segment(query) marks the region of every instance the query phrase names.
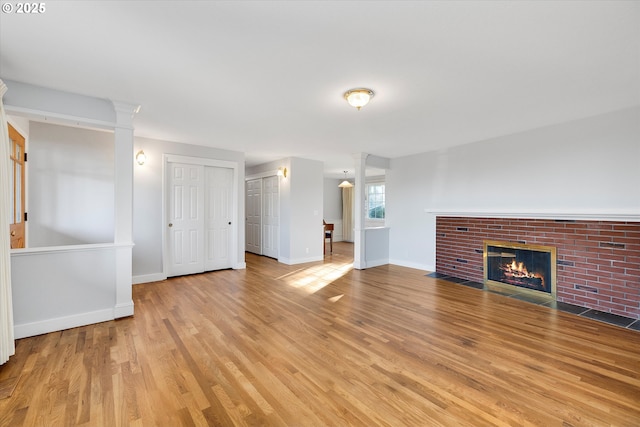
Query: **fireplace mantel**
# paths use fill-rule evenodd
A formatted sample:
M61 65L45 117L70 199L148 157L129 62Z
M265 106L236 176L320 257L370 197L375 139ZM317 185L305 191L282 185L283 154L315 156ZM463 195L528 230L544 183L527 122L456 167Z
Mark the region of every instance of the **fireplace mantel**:
M564 210L560 211L544 210L494 210L476 209L462 210L425 208L424 212L435 216L450 217L496 218L523 219L540 219L563 220L615 221L629 221L640 222L640 208L636 210L617 210L613 211L597 210Z

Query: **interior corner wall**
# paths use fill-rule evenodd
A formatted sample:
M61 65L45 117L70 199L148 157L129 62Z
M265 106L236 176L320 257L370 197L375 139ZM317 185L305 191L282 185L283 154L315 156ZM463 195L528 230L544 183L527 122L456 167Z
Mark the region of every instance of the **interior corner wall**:
M324 227L322 222L324 214L323 210L324 180L323 176L324 168L323 162L299 158L290 158L291 164L289 175L290 179L290 228L289 245L291 249L288 263L293 264L323 260L323 245Z
M238 264L243 265L245 260L244 225L244 182L245 170L244 153L201 146L137 137L134 141L134 152L132 158L141 148L145 153L147 158L144 165L134 164L133 215L133 237L135 245L133 249L133 263L132 270L135 284L165 279L163 272L163 249L162 236L164 224L162 223L163 177L163 154L170 154L235 162L238 164L238 187L237 191L238 209L237 223L238 227L237 258Z
M541 212L558 213L592 212L631 213L640 214L640 193L637 188L640 176L640 106L614 112L441 150L393 159L387 175L387 224L390 228L390 263L435 271L435 211Z

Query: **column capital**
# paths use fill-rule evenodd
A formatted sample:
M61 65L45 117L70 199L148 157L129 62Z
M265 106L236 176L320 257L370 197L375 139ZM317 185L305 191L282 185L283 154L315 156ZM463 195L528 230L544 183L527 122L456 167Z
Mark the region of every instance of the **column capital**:
M0 78L0 101L4 95L7 91L8 89L5 83Z
M134 104L118 101L111 100L113 106L116 113L116 126L121 127L132 127L133 122L133 118L140 110L141 106L138 104Z
M352 155L355 160L365 160L368 158L369 154L367 153L353 153Z

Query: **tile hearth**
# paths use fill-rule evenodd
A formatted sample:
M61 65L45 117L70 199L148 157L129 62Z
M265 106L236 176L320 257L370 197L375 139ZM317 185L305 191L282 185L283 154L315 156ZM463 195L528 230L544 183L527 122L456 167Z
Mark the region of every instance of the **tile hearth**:
M557 301L542 301L528 294L516 291L510 291L491 289L481 283L459 278L436 272L433 272L425 275L428 277L444 280L457 284L477 289L502 295L506 297L512 298L538 305L545 306L565 312L629 329L640 331L640 320L625 317L597 310Z

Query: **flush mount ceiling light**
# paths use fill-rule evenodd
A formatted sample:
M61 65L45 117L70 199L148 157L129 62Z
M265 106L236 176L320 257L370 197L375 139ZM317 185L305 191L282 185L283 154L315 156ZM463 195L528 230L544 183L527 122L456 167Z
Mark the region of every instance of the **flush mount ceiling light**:
M375 94L371 89L363 88L355 88L357 89L352 89L345 92L344 97L350 105L354 107L359 111L363 106L367 105L370 100Z
M353 187L353 184L348 181L347 178L347 171L344 171L345 177L344 181L341 183L339 185L340 188L349 188Z

